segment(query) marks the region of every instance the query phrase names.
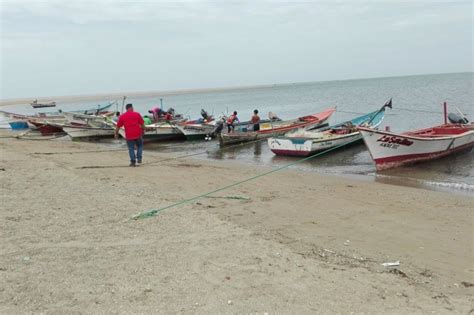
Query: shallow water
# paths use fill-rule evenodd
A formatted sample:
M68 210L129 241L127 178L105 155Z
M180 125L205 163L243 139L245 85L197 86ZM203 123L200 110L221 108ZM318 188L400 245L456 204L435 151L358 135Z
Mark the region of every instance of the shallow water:
M443 122L442 103L446 100L451 112L457 107L470 118L474 118L474 73L459 73L400 77L306 83L301 83L237 90L174 95L163 98L164 109L173 107L176 111L192 118L197 118L202 107L217 116L237 109L241 120L249 119L254 108L259 109L262 117L269 111L277 113L281 118L286 119L318 112L326 108L336 106L338 110L330 119L330 123L336 123L354 118L359 113L365 113L378 109L388 98L393 97L393 110L388 110L382 126L389 126L394 131L403 131L428 127ZM359 144L296 164L290 167L296 170L353 176L380 182L449 191L467 194L474 194L474 151L426 163L379 172L376 171L368 152L363 144ZM193 156L200 159L222 159L235 160L242 163L270 166L282 166L298 159L274 156L265 141L219 150L215 142L198 141L155 144L148 146L148 150L157 150L181 154L193 154L206 151L210 152ZM136 110L145 115L149 108L160 104L160 98L144 96L126 99L133 104ZM100 103L106 103L111 100L98 99L92 102L73 102L58 104L58 108L65 110L74 110L93 107ZM17 113L33 113L31 107L27 104L3 108ZM51 111L43 108L42 112Z

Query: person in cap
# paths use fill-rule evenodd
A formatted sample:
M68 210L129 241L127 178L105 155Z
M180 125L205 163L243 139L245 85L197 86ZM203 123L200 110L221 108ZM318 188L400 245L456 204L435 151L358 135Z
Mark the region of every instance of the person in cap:
M138 112L134 112L132 104L126 104L126 112L121 115L120 116L116 126L115 133L115 138L118 139L118 134L121 127L124 127L125 131L125 136L129 152L130 160L130 166L135 167L136 163L140 164L142 163L143 141L143 135L145 128L144 121L142 117ZM134 152L136 147L136 153Z

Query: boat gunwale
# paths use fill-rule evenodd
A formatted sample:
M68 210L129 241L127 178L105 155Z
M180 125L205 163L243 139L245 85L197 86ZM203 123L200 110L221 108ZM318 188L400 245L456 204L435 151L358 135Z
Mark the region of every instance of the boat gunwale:
M448 135L424 137L416 136L409 135L405 133L397 133L386 131L377 130L365 127L357 127L358 130L363 131L369 133L375 133L383 135L395 136L422 141L432 141L447 140L451 140L456 138L460 138L470 134L470 133L474 133L473 129L468 130L462 133L454 135ZM439 125L441 126L436 126L420 130L420 131L432 129L433 128L445 126L446 125ZM465 125L459 125L462 126L467 126Z

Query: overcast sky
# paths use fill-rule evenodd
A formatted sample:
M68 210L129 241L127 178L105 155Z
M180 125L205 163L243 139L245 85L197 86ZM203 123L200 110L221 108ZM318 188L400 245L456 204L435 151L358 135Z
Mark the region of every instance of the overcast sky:
M217 87L314 81L417 74L473 71L473 1L383 1L260 1L204 2L192 1L170 2L148 1L18 1L1 1L1 99L44 96Z

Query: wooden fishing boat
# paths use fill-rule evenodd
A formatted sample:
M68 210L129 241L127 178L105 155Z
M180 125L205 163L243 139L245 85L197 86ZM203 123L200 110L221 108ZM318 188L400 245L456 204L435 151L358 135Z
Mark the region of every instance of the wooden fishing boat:
M77 113L65 112L63 114L66 121L65 123L54 123L47 121L48 127L60 128L70 136L72 140L85 140L93 138L114 137L114 128L107 120L108 115L113 113L109 113L105 115L89 115Z
M30 105L34 108L41 108L50 107L54 107L56 106L56 102L53 101L49 102L42 103L38 103L38 100L34 100Z
M83 140L101 138L112 138L114 135L114 129L110 126L105 123L102 127L90 126L66 125L62 125L62 129L70 136L72 140Z
M282 135L291 130L301 128L316 127L320 126L333 114L335 110L333 107L322 112L316 114L300 117L296 119L288 120L284 121L284 120L260 123L260 131L246 131L252 128L250 126L242 127L232 133L221 133L219 136L219 141L221 146L247 142L268 138L273 136Z
M26 128L25 124L30 128L37 128L44 135L50 135L53 133L61 132L62 128L61 125L67 123L64 113L60 109L59 112L48 112L38 113L31 115L20 114L4 111L0 111L0 115L3 119L0 123L7 123L11 126L10 122L14 122L14 128ZM87 114L91 115L96 113L105 114L107 109L117 102L116 100L105 105L99 105L95 108L70 112L77 115L82 114ZM20 123L22 120L24 123Z
M176 126L184 135L187 140L193 140L206 139L207 136L209 141L214 135L218 126L220 122L214 121L207 123L201 123L193 121L189 121L181 123L177 123ZM241 122L234 125L237 130L246 130L252 124L249 120L245 122ZM259 123L262 124L272 122L271 120L263 120Z
M7 119L24 120L26 121L30 119L45 119L49 121L63 120L63 123L65 120L64 113L60 110L57 112L46 112L38 113L31 115L19 114L6 111L0 111L0 116ZM110 112L106 111L114 104L117 102L115 101L109 103L105 105L100 105L96 108L85 109L83 110L70 111L69 113L79 114L92 115L105 114Z
M208 112L201 108L201 117L195 120L179 121L175 122L175 126L184 136L188 140L197 140L206 138L216 127L216 123L213 116L208 114Z
M216 125L215 121L213 121L209 123L198 123L188 122L180 124L176 124L175 127L183 134L187 141L188 140L196 140L203 139L208 135L215 129Z
M147 125L145 131L143 135L143 139L145 143L164 141L179 140L184 140L185 138L183 133L177 128L175 123L170 122L166 121ZM119 134L125 139L125 131L123 127L119 129ZM113 122L114 127L117 123Z
M56 134L60 133L64 133L64 131L62 127L52 125L49 123L45 121L31 119L27 121L35 126L40 132L43 136L47 136Z
M474 146L474 123L469 123L466 119L458 120L451 120L455 122L448 123L445 108L445 123L441 125L419 130L401 133L395 133L387 131L379 131L364 127L358 127L363 137L365 143L375 163L377 170L381 170L441 158L458 152L471 150Z
M111 112L106 112L102 114L93 115L89 114L84 114L72 112L63 112L64 117L69 125L82 126L98 127L103 128L104 124L108 126L106 123L109 116L114 114Z
M12 130L18 130L29 129L29 127L26 121L20 120L16 120L18 121L9 121L8 123L10 126Z
M342 147L351 144L360 143L362 140L362 136L356 127L359 126L365 126L375 128L381 124L384 118L386 104L381 109L358 117L353 119L327 128L323 128L316 130L308 130L300 129L288 132L283 137L272 137L268 139L268 144L272 152L277 155L294 156L309 156L322 151L337 147Z
M47 119L51 120L56 119L63 119L64 121L64 117L62 114L58 113L39 113L32 115L26 115L8 112L6 111L0 111L0 116L1 116L7 119L23 120L26 121L30 119Z

